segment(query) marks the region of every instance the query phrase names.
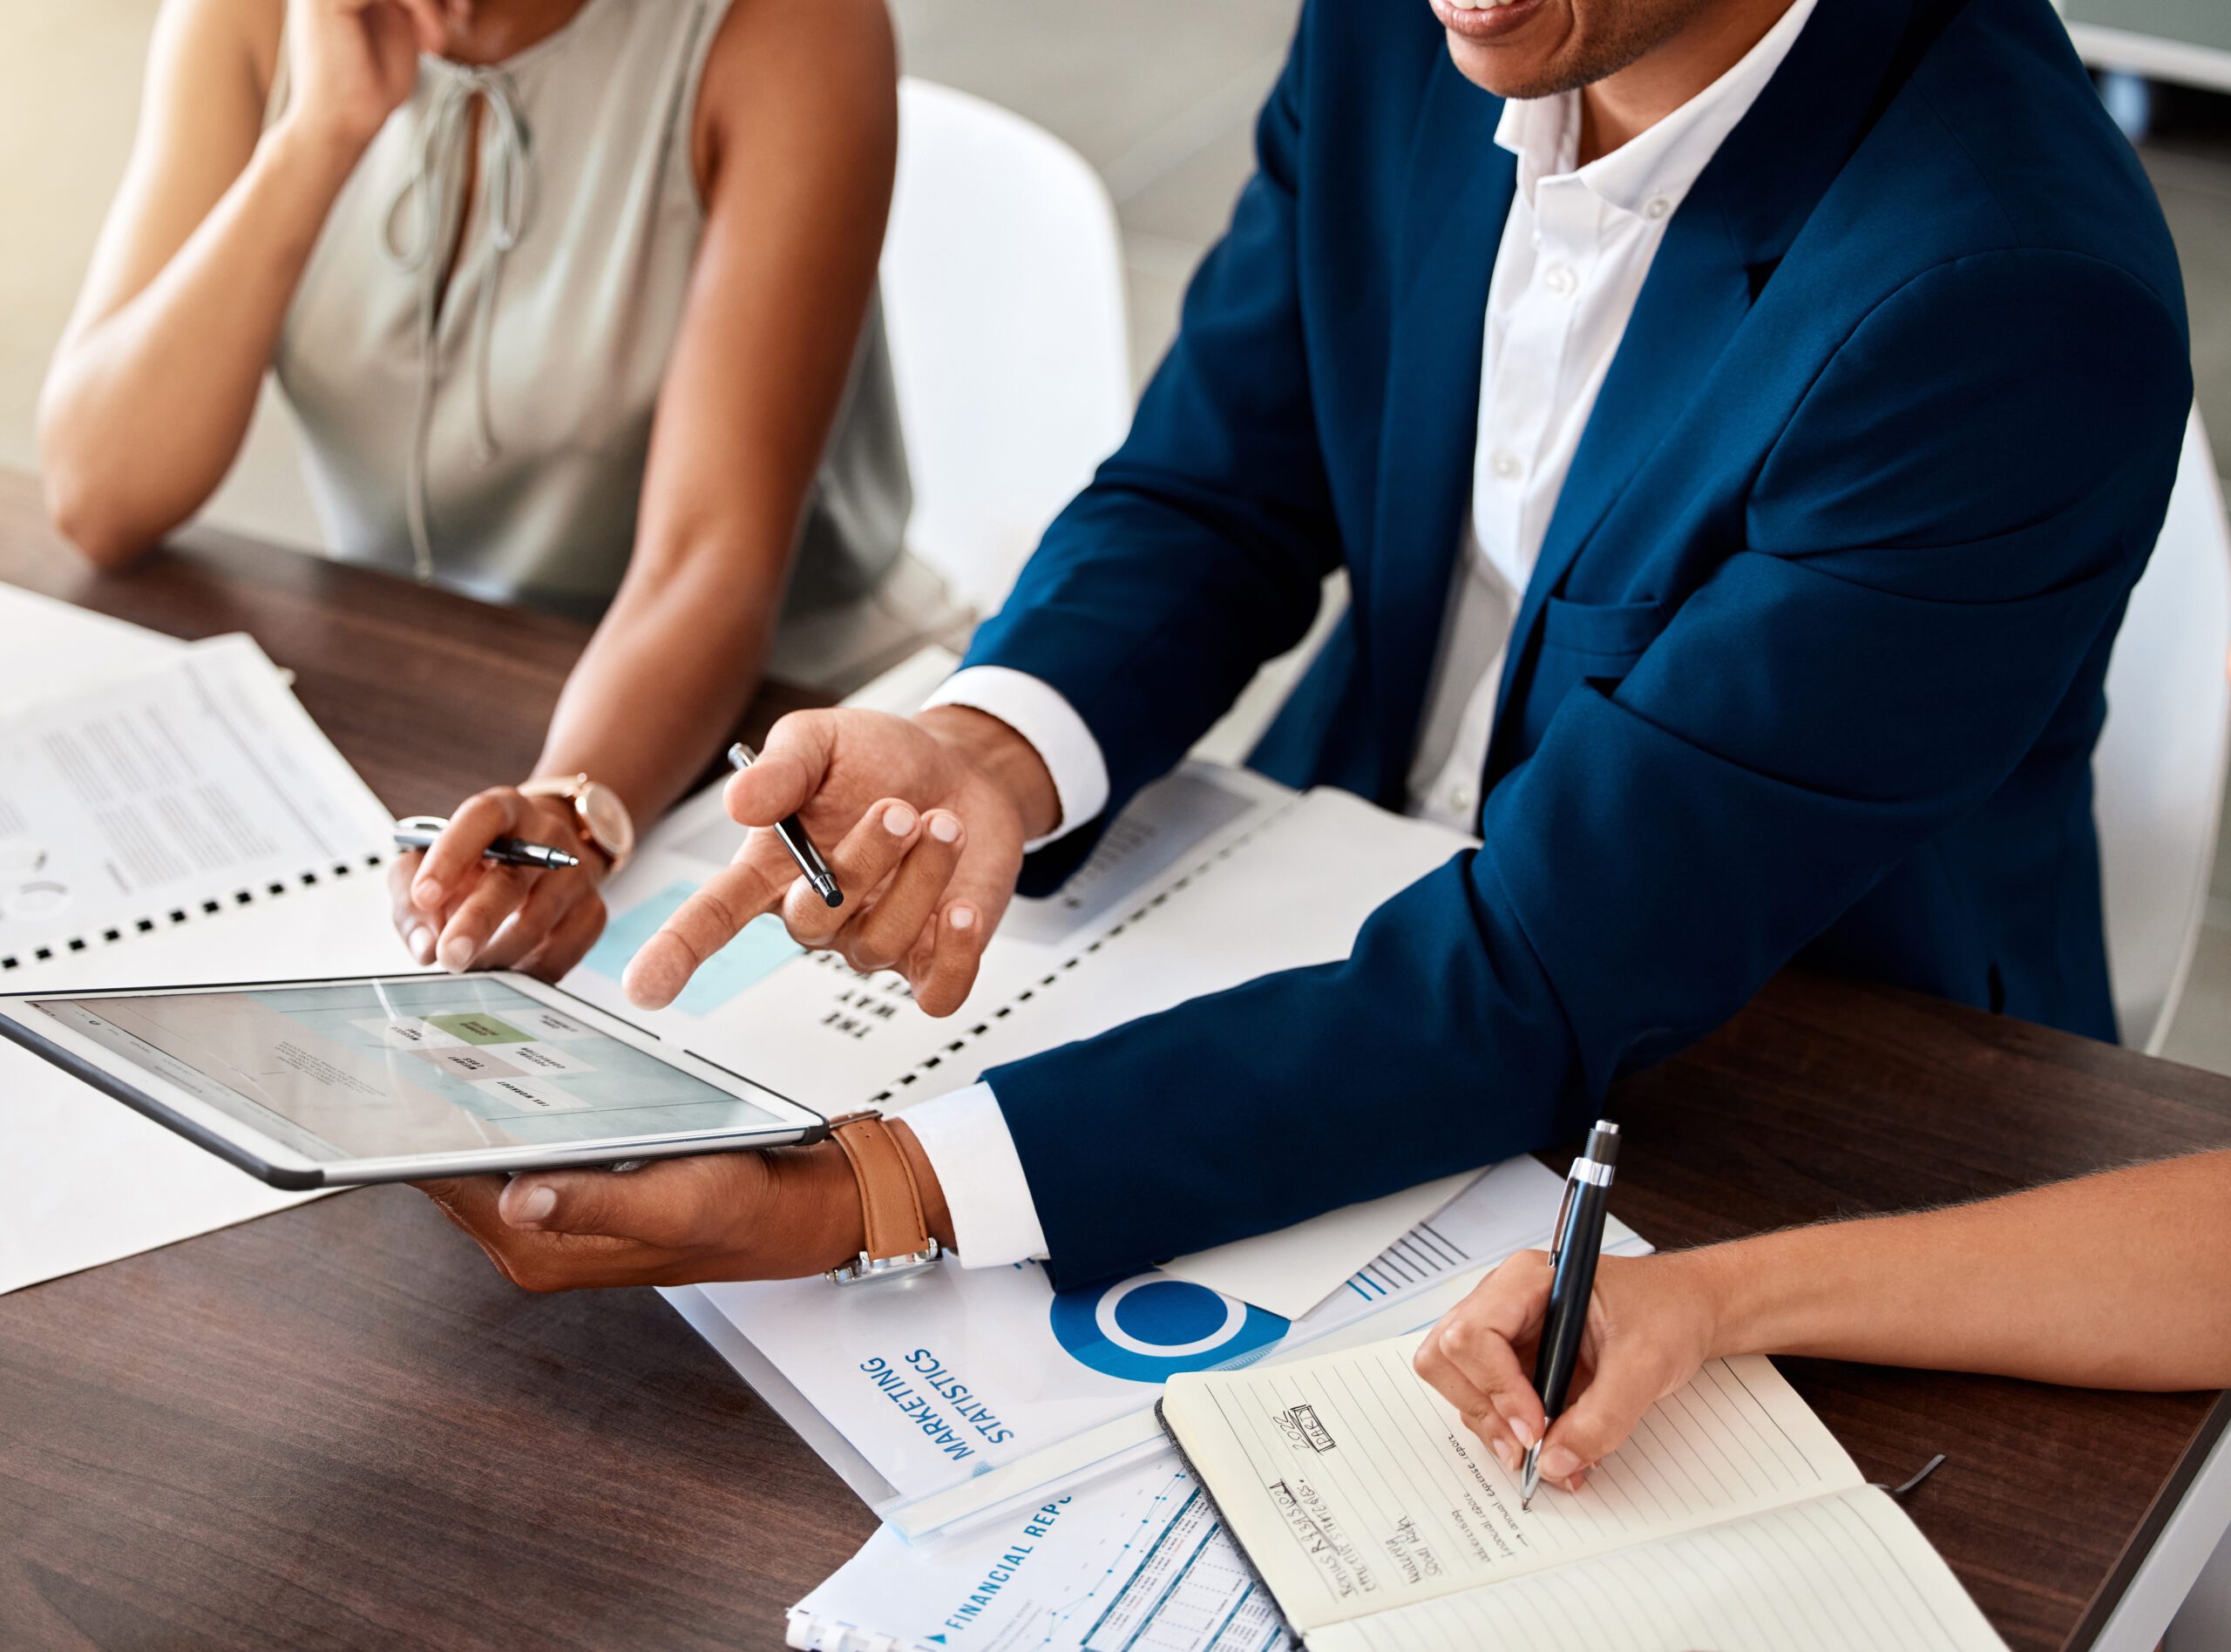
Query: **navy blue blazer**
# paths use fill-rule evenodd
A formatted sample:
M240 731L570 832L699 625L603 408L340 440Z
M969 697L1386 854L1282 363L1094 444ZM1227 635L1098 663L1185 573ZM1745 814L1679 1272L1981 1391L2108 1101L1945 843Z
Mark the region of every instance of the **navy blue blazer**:
M2101 1038L2113 1037L2089 777L2111 640L2165 513L2192 388L2180 279L2167 227L2130 147L2109 123L2046 0L1821 0L1790 56L1672 217L1573 464L1516 622L1483 785L1483 840L1380 909L1344 963L1279 974L990 1073L1064 1284L1270 1229L1574 1134L1616 1078L1713 1029L1795 957ZM1330 783L1400 805L1471 487L1486 295L1516 171L1494 139L1501 103L1460 77L1424 0L1312 0L1258 129L1258 170L1188 293L1181 329L1122 448L1059 519L967 660L1027 671L1059 689L1099 738L1113 783L1109 814L1176 762L1265 662L1305 635L1325 574L1346 565L1353 605L1251 759L1292 785ZM1025 887L1046 887L1090 847L1084 830L1035 857Z

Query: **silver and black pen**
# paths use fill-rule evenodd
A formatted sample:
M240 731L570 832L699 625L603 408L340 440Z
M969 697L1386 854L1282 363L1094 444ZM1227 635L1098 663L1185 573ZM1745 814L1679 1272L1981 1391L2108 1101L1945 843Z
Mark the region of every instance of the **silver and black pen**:
M578 857L562 850L505 836L493 840L481 850L481 858L513 865L555 870L569 869L580 864ZM413 816L396 822L392 838L397 849L427 850L451 823L445 817Z
M1602 1243L1619 1141L1617 1124L1600 1119L1589 1134L1582 1155L1572 1161L1552 1242L1550 1294L1540 1338L1533 1381L1544 1409L1543 1437L1564 1408L1585 1327ZM1525 1453L1522 1482L1522 1510L1528 1506L1540 1483L1538 1460L1543 1442L1538 1438Z
M831 910L842 906L844 896L826 863L801 823L795 812L772 827L815 892ZM739 772L748 769L756 761L757 754L743 741L731 745L728 755L732 767Z

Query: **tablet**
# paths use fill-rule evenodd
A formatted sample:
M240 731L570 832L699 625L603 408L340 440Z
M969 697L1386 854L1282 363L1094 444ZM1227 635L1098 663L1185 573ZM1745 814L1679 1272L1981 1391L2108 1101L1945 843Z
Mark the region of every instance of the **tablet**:
M30 992L0 997L0 1032L273 1186L295 1189L538 1168L566 1168L820 1140L828 1129L822 1114L526 976L492 973L362 978L200 987Z

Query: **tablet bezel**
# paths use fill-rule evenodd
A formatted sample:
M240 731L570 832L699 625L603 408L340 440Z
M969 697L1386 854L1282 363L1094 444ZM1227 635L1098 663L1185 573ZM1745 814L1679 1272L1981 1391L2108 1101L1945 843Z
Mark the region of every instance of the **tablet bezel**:
M407 971L350 976L210 984L73 989L61 986L0 994L0 1035L275 1188L295 1191L526 1170L592 1168L614 1162L814 1142L828 1134L828 1118L814 1109L661 1037L563 989L512 972L488 972L485 976L723 1092L776 1115L775 1127L619 1136L564 1145L537 1144L376 1158L315 1159L121 1057L33 1006L34 1002L166 997L424 981L437 975Z

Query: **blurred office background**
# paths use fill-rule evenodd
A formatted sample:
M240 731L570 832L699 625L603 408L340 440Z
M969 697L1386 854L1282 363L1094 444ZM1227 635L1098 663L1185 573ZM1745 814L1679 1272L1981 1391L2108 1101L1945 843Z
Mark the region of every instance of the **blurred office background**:
M1134 378L1143 383L1174 329L1184 280L1222 226L1249 166L1251 116L1279 67L1299 0L1110 0L1076 7L1035 0L892 0L908 73L966 89L1017 111L1073 145L1102 174L1118 209L1129 286ZM0 7L0 465L33 469L32 415L37 389L132 137L141 66L158 0L76 0ZM2106 88L2110 105L2134 132L2183 257L2201 411L2213 434L2218 471L2231 475L2231 9L2221 0L2064 0L2091 57L2140 71L2113 77ZM296 544L315 544L317 532L299 480L283 414L268 403L246 455L208 513L217 522ZM2173 1059L2231 1073L2231 846L2220 849L2208 914L2193 975L2165 1053Z

